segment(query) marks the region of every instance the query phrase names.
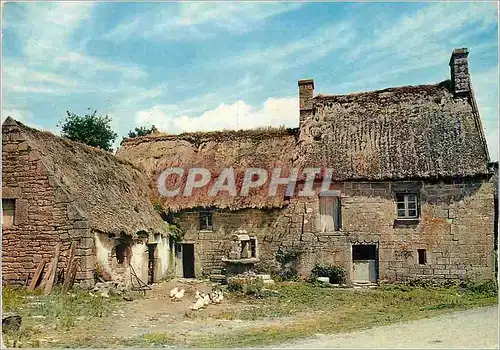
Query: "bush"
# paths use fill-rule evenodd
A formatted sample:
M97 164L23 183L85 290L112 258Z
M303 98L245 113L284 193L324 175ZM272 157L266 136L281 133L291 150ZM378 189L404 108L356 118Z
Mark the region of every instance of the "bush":
M466 291L471 293L495 297L498 293L498 286L496 282L492 280L484 281L477 281L477 282L465 280L460 283L460 287Z
M346 273L345 269L339 266L330 265L324 264L316 264L311 271L311 275L316 279L318 277L328 277L330 283L335 284L342 284L346 282Z
M279 281L298 281L298 265L301 252L297 251L284 251L280 246L275 254L275 258L279 265L278 269L274 273Z
M318 277L312 274L307 278L306 277L305 282L313 286L314 287L330 288L331 286L328 284L321 281L316 278Z
M241 293L247 295L257 296L261 296L264 285L263 279L259 277L233 277L228 279L228 291L233 292Z

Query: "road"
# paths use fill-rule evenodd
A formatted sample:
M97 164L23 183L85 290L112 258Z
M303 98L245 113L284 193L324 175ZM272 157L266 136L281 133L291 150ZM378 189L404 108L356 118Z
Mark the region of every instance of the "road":
M432 318L378 327L357 332L328 335L320 335L293 343L283 344L282 348L498 348L498 306L494 306L456 312Z

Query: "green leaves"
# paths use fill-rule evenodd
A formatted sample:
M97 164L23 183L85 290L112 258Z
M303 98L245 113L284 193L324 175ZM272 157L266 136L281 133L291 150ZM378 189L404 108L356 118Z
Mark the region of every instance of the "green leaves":
M144 127L136 127L135 130L132 130L128 132L128 137L124 138L123 139L139 137L148 135L159 131L158 130L153 124L150 128Z
M111 121L111 117L97 115L97 111L87 114L82 117L67 110L67 118L59 124L61 128L61 135L75 141L79 142L108 151L112 151L112 145L118 135L112 130L110 125Z

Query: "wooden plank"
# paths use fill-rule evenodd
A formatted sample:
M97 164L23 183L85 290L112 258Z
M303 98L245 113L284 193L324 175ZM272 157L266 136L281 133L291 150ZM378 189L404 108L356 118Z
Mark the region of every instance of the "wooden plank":
M76 243L72 242L70 247L68 261L65 273L63 285L63 291L65 291L69 290L68 286L69 286L71 271L72 267L74 264L76 249Z
M59 242L56 247L55 255L51 263L50 272L47 277L46 282L44 288L44 295L49 294L52 290L53 285L57 268L57 264L59 259L60 249L61 244Z
M80 260L79 256L78 258L77 256L74 260L70 271L68 271L68 283L63 286L63 292L68 292L72 287L74 283Z
M45 267L45 261L46 260L42 259L39 264L35 272L32 280L28 287L29 292L30 291L33 291L36 287L40 278L41 275L44 267Z

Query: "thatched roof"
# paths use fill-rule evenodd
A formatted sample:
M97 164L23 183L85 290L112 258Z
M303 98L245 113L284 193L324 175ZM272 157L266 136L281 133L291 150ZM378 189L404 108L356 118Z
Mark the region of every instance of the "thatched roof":
M333 180L338 181L361 180L388 180L462 177L488 174L489 157L479 115L473 95L463 98L457 98L450 92L449 81L433 85L408 86L346 95L314 96L310 113L300 124L300 129L262 129L242 131L225 131L205 133L188 133L177 135L155 135L125 140L116 154L145 169L153 186L160 172L167 167L181 167L185 169L200 167L210 169L215 176L221 169L232 166L240 173L247 167L270 169L276 166L301 169L309 167L334 169ZM284 205L283 196L266 197L268 187L264 186L247 198L222 196L210 197L206 192L210 186L206 186L204 191L197 192L195 196L166 198L159 199L165 208L174 211L187 208L210 206L237 209L245 207L265 208Z
M28 127L8 117L2 127L4 133L14 128L18 129L27 141L33 152L37 154L49 173L49 178L69 196L74 201L84 217L88 219L92 228L107 233L119 234L123 232L132 236L141 230L150 233L165 233L165 224L153 207L150 198L148 181L142 173L134 166L128 162L120 159L108 152L60 137Z
M125 140L117 152L117 156L132 162L142 168L150 177L152 187L156 189L156 179L163 170L170 167L180 167L186 170L183 177L184 183L187 176L187 170L191 168L205 168L211 171L212 177L212 182L202 188L193 191L193 195L185 197L181 194L174 197L160 197L156 191L157 200L167 209L175 211L189 207L214 207L235 209L243 207L263 208L268 207L279 207L283 205L284 186L279 187L276 196L272 197L267 196L268 186L263 186L257 189L251 189L248 196L231 197L227 192L221 192L216 196L211 196L207 193L222 169L232 167L234 171L238 188L242 181L245 169L250 167L266 169L270 175L273 168L280 167L290 170L298 131L297 129L274 128L261 128L252 130L187 133L176 135L159 134Z
M449 88L449 81L438 84L401 87L347 95L319 96L313 98L313 118L307 119L301 127L301 140L297 149L298 160L296 164L304 167L321 166L334 168L334 180L366 179L370 180L468 176L487 174L488 152L479 116L472 98L454 98Z

